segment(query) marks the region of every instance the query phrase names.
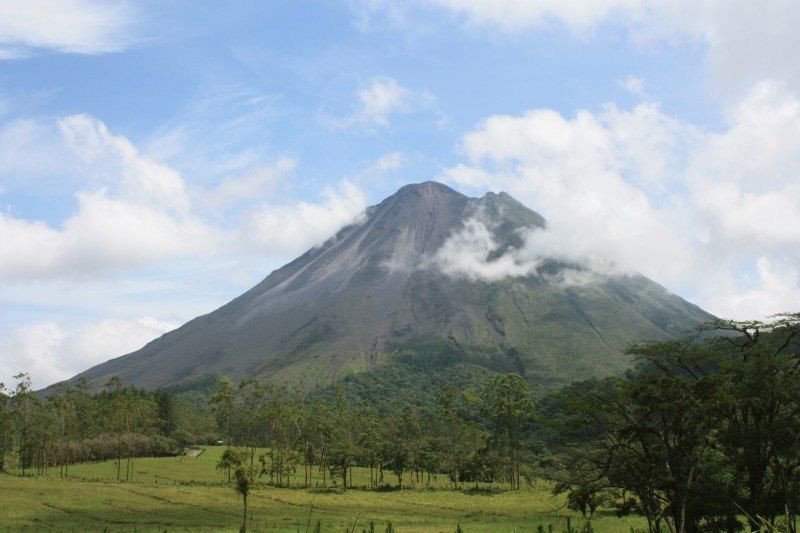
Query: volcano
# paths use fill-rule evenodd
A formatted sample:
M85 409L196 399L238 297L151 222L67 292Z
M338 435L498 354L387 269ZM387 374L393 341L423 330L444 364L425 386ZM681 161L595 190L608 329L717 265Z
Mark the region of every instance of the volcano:
M488 278L447 272L448 244L479 218L495 244L484 253L487 266L503 260L524 245L523 232L545 230L546 220L504 192L473 199L435 181L404 186L325 242L275 271L250 290L211 313L196 318L133 352L88 369L66 383L84 378L97 387L115 374L126 384L152 389L186 383L211 374L237 380L246 376L277 384L302 384L306 387L324 386L348 376L379 371L385 363L420 346L441 345L468 364L490 370L513 370L550 389L574 380L621 372L628 363L623 348L639 340L672 338L713 316L639 274L593 276L580 283L564 283L558 273L576 267L549 260L522 274ZM427 372L447 372L432 364Z

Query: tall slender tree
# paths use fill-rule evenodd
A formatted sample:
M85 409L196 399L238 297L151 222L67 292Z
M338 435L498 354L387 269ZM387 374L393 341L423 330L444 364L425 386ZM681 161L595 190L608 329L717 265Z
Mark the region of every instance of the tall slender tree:
M19 373L13 377L17 382L12 399L12 407L17 430L17 451L18 460L23 476L26 472L26 469L31 467L34 463L36 444L34 437L34 419L35 411L38 400L32 391L30 378L27 373Z
M5 473L5 459L10 453L13 448L13 413L11 405L11 398L9 393L4 384L0 381L0 474Z
M483 411L492 420L496 432L505 436L507 444L508 478L511 488L520 489L520 444L521 434L526 425L531 419L533 412L533 402L532 393L526 380L518 374L514 373L495 375L482 390Z

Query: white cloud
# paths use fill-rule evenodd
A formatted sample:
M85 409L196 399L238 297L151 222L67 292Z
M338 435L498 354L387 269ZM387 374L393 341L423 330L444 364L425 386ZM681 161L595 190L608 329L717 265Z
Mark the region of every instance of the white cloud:
M570 119L548 109L533 110L518 116L499 115L487 118L478 128L464 135L461 148L468 161L444 171L444 180L475 190L504 189L547 216L550 229L530 235L526 247L516 259L537 260L544 252L564 259L593 257L595 269L614 261L619 268L637 270L683 294L692 295L714 313L746 315L745 305L731 305L733 295L749 291L750 313L780 312L789 301L779 298L776 279L782 276L789 287L797 284L790 270L774 266L797 264L800 255L800 101L775 83L760 83L728 115L728 124L720 131L705 131L664 114L656 104L642 103L627 111L609 104L600 114L582 110ZM760 275L751 280L746 273L758 269ZM520 268L514 263L511 274Z
M0 130L0 178L9 189L28 185L33 181L47 184L52 192L60 184L75 178L63 169L74 169L79 158L64 141L62 134L53 123L31 118L21 118L2 123Z
M103 362L113 357L128 353L140 348L146 343L179 326L180 322L173 319L143 317L133 320L109 319L68 328L54 322L45 322L25 325L0 331L0 382L11 385L13 375L24 370L30 374L34 387L42 387L70 377L92 365Z
M293 255L322 243L343 226L358 221L366 207L366 196L354 185L345 180L337 189L326 187L322 192L323 200L319 203L298 202L294 204L284 205L264 204L247 215L242 228L243 238L248 239L253 246L260 250L275 255L280 254Z
M727 291L718 291L711 296L707 304L710 308L717 309L722 316L747 317L767 317L780 312L797 310L800 299L800 273L795 262L790 264L761 257L756 260L756 275L750 281L747 288L743 289L741 284L732 283Z
M800 62L796 61L796 50L800 49L800 33L795 29L800 16L800 3L795 0L772 0L768 2L754 2L750 0L505 0L409 0L402 2L374 0L357 2L354 11L359 20L359 27L374 25L382 12L389 23L410 29L417 22L408 18L418 12L411 7L431 7L453 13L471 29L476 26L486 26L508 32L537 31L563 29L583 39L590 39L600 26L609 25L625 28L632 43L643 46L655 43L699 43L706 48L708 61L720 93L738 96L755 82L767 78L784 81L800 90Z
M83 114L62 118L58 123L63 138L59 141L51 138L54 153L70 152L78 155L81 163L72 170L82 173L91 187L76 192L77 209L57 227L40 221L20 219L10 214L0 214L0 283L9 283L26 279L58 277L87 277L118 270L145 266L165 257L204 253L213 250L220 238L217 232L189 210L190 201L183 179L174 170L143 155L125 138L111 134L103 123ZM47 153L47 143L38 147L46 153L26 154L23 158L52 157L53 153Z
M394 79L390 77L375 77L370 80L367 86L358 91L358 105L352 114L342 118L334 119L329 119L332 125L341 128L347 128L357 126L362 126L367 128L384 127L389 125L389 117L393 114L411 111L414 106L415 96L413 92L402 86Z
M641 77L633 75L629 75L620 81L620 86L633 95L640 97L644 97L645 95L644 86L645 88L645 80Z
M265 190L276 185L285 179L287 175L297 167L297 160L286 157L281 157L271 165L259 164L252 166L246 163L244 172L240 174L230 173L223 178L218 185L203 192L204 201L207 205L217 208L228 208L243 202L254 202L263 197Z
M399 85L395 79L387 77L373 78L368 87L359 90L358 95L360 102L360 108L351 119L356 123L363 123L384 126L388 125L388 118L391 113L402 111L407 111L410 107L411 91Z
M141 154L127 138L111 135L105 124L86 115L74 115L59 119L59 126L68 144L87 164L87 170L94 173L96 179L109 180L120 188L120 195L134 201L180 213L185 213L189 206L189 199L184 182L179 173L170 167Z
M17 370L30 370L37 384L43 386L112 357L133 350L174 325L136 316L151 315L154 304L162 312L191 316L206 312L233 296L271 268L333 235L341 226L356 220L367 204L361 189L347 182L321 191L319 200L264 204L269 189L292 186L287 180L297 161L280 156L265 166L263 157L245 157L225 165L216 182L208 186L186 182L179 171L141 152L131 141L110 131L101 121L83 114L57 119L14 120L0 125L0 138L11 142L0 146L0 178L12 193L23 188L40 195L56 189L69 191L76 203L63 219L36 220L15 213L13 206L0 214L0 284L3 302L12 310L21 305L35 307L43 317L22 325L0 327L0 372L5 380ZM51 318L77 314L114 318L86 325L68 326ZM403 163L400 154L388 154L378 161L386 171Z
M280 164L280 157L276 157L271 142L275 120L283 111L274 104L281 96L263 92L245 85L229 82L222 85L215 85L208 88L181 113L178 121L171 121L156 130L142 144L142 152L154 159L164 162L179 170L195 184L211 186L222 178L236 180L247 174L257 174Z
M39 221L20 220L10 215L0 215L0 255L3 259L0 269L0 283L9 283L22 280L63 276L81 278L144 266L167 257L203 253L215 245L217 238L213 230L194 218L177 217L155 207L114 197L102 190L78 194L78 210L58 228Z
M510 30L518 30L530 27L544 27L556 20L573 29L584 30L591 28L616 13L621 13L629 16L642 10L644 2L640 0L598 0L589 2L564 0L505 0L501 2L490 0L420 0L424 3L447 8L463 15L470 24L491 24Z
M77 115L59 119L55 128L39 122L14 122L0 130L0 139L13 136L14 131L36 132L15 151L0 149L0 160L8 162L13 173L0 172L0 177L49 175L58 158L64 168L57 170L62 175L74 175L76 208L59 224L16 217L12 212L0 213L0 284L6 285L36 279L83 279L146 267L181 258L231 257L248 254L282 257L322 242L356 217L365 208L365 197L357 187L344 182L339 190L324 189L319 203L304 201L282 205L264 204L264 188L281 182L297 165L294 159L279 158L270 166L245 164L243 169L225 174L218 183L209 187L187 185L180 172L143 154L126 138L112 134L103 123L89 116ZM387 168L401 163L397 156L389 156L382 162Z
M134 27L138 17L137 13L127 2L99 0L1 0L0 5L0 59L11 59L26 56L38 50L49 50L66 53L95 54L121 51L137 42L139 38L134 35Z
M430 262L446 274L456 277L464 277L471 280L485 279L490 280L496 280L511 276L525 276L535 271L539 263L520 256L519 252L513 251L504 254L492 262L487 260L490 254L499 248L485 222L477 216L466 221L463 228L448 238L432 257Z
M772 0L768 2L753 2L746 0L730 0L722 2L714 0L673 0L666 2L649 0L644 3L647 14L638 24L638 29L632 32L634 39L675 41L692 40L707 45L707 60L713 74L717 88L723 93L737 96L750 89L751 85L765 78L780 80L789 84L796 90L800 89L800 65L796 60L795 52L800 46L800 32L796 32L796 21L800 19L800 3L793 0Z
M374 166L375 170L382 172L393 171L398 169L405 165L407 159L399 152L392 152L379 157Z
M385 19L391 27L400 27L405 26L407 2L404 0L395 0L391 1L383 0L349 0L348 3L355 17L353 23L356 28L363 33L368 33L378 31L383 24L378 23Z

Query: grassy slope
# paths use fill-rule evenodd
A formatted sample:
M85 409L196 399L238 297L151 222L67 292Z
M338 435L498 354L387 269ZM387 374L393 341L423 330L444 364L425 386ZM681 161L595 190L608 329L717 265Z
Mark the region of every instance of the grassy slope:
M135 460L135 479L127 483L114 482L115 464L111 462L73 466L70 479L0 476L0 529L49 528L60 531L108 530L113 531L234 531L238 529L241 504L214 465L223 449L212 447L196 459L159 458ZM374 519L379 532L390 519L399 532L454 531L459 519L466 532L513 531L535 531L537 524L553 524L556 532L561 530L566 516L572 516L573 525L582 525L582 520L562 508L564 499L551 496L546 484L516 492L432 490L421 487L412 490L377 492L353 489L345 492L259 486L250 496L256 530L304 531L313 501L312 526L321 519L324 531L344 531L360 513L357 531L367 527L369 521ZM644 527L643 520L598 516L591 521L595 531L629 532L631 527ZM356 484L367 484L368 472L358 469L353 479Z

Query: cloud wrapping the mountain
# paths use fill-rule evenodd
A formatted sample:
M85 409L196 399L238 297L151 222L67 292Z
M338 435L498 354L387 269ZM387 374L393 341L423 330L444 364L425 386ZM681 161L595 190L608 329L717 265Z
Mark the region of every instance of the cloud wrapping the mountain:
M463 228L449 237L436 252L428 262L446 274L455 277L463 277L473 281L480 280L494 281L508 277L525 276L534 272L539 265L538 261L519 257L518 251L512 250L491 261L487 258L499 249L499 245L495 240L487 224L479 215L466 221Z
M726 129L719 131L704 131L664 114L656 103L644 103L626 111L609 104L600 114L582 110L570 119L552 110L538 109L516 116L494 115L463 136L461 150L468 161L445 171L443 178L454 184L477 190L506 190L548 218L548 232L532 232L520 254L537 258L547 253L599 258L600 264L612 259L624 268L639 271L685 294L697 294L710 311L727 316L742 316L745 308L724 296L750 289L748 299L761 298L757 308L766 313L781 312L788 303L781 293L798 291L795 272L776 266L800 263L800 112L800 101L779 84L764 82L756 85L744 100L728 112Z
M496 224L479 209L474 215L465 221L462 228L451 235L433 255L421 264L423 268L434 267L448 276L472 280L498 281L504 278L537 275L550 282L563 287L581 285L612 276L630 275L637 273L606 257L593 253L585 248L586 240L573 235L560 235L551 230L539 228L519 228L518 233L523 240L523 247L510 247L498 253L504 246L495 238ZM557 260L562 266L556 274L540 267L547 267L547 261Z

